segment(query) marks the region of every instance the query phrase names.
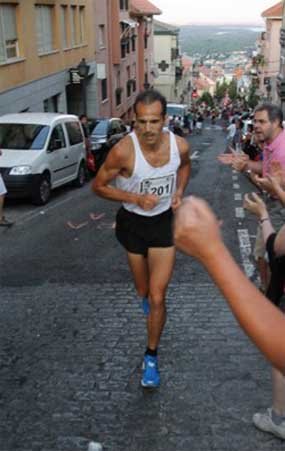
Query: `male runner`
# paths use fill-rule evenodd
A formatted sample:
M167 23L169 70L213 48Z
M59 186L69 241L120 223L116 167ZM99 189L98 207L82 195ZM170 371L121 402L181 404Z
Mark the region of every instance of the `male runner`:
M173 212L180 206L183 194L189 180L190 172L189 145L183 138L174 136L173 132L163 131L166 115L166 99L156 90L146 90L137 96L134 106L136 118L135 127L132 132L113 147L93 183L93 189L98 195L111 200L121 201L123 204L117 213L116 228L116 236L127 252L128 260L138 295L142 298L143 308L147 318L148 341L143 364L143 374L141 382L143 387L159 387L160 379L157 360L157 350L166 319L165 295L173 269L175 258L175 249L173 244L172 223ZM116 178L116 187L109 184Z

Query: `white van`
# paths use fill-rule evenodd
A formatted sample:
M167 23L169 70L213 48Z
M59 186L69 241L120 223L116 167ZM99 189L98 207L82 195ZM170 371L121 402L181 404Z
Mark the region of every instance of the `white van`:
M45 205L50 198L51 190L72 181L79 187L85 183L86 166L86 153L83 130L78 117L74 115L51 113L19 113L0 116L0 148L2 152L0 156L0 171L6 185L9 197L30 197L35 205Z
M187 114L188 109L187 105L183 104L169 103L167 103L167 114L170 119L176 116L176 118L181 117L182 120L185 120L184 119Z

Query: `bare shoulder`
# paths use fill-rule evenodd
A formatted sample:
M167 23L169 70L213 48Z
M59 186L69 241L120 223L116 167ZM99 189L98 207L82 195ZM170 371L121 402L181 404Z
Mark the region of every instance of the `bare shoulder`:
M108 158L109 156L113 159L120 161L127 161L131 158L133 151L133 147L132 140L130 136L125 136L124 138L119 141L116 145L114 145L109 153Z
M186 139L179 136L175 135L175 137L180 154L181 155L189 154L190 152L190 144Z

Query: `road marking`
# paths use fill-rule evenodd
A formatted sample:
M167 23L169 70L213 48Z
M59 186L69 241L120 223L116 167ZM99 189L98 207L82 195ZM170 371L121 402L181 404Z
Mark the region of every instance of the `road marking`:
M236 183L234 183L233 186L234 189L239 189L240 187L240 185Z
M43 215L52 210L70 201L71 201L75 200L73 199L80 196L73 196L75 195L66 198L66 199L56 202L43 210L35 212L34 211L29 213L25 215L20 219L18 220L16 217L16 224L22 224L27 222L41 215Z
M238 180L238 176L236 175L232 175L232 179L233 181L237 181Z
M240 193L235 193L234 196L234 200L237 201L241 201L242 199L242 194Z
M191 160L194 160L199 158L199 151L195 151L190 157Z
M254 275L255 271L255 266L251 263L250 258L249 258L252 253L252 251L250 241L249 234L247 229L238 229L237 231L238 235L240 251L241 255L242 263L244 270L248 278L250 278Z
M236 218L244 218L245 216L244 209L241 207L236 207L235 210L235 214Z
M77 224L77 225L72 223L71 221L68 221L67 224L70 228L77 230L78 230L86 226L87 224L88 226L88 221L83 223Z
M104 217L105 215L105 213L98 214L94 213L90 213L89 215L92 220L95 221L96 221Z

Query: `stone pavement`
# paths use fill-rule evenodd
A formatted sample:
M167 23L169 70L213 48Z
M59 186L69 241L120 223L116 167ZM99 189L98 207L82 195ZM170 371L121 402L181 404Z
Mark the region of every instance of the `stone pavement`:
M76 209L58 211L51 209L45 216L1 235L2 267L6 270L1 272L0 357L0 451L87 451L89 441L102 442L104 451L280 451L284 449L283 442L254 428L251 421L252 413L269 406L271 395L270 366L241 331L223 299L199 264L178 253L175 272L167 294L168 319L160 347L160 365L162 384L158 390L147 391L140 388L141 366L146 341L145 320L135 295L125 256L116 242L111 228L97 227L95 222L77 231L66 229L66 221L83 222L90 211L106 213L104 221L112 223L116 206L84 192ZM198 193L207 199L224 221L223 234L236 258L241 260L236 229L249 227L249 236L252 244L256 227L254 218L237 219L234 214L241 201L234 201L233 175L229 169L217 164L215 156L224 147L224 135L218 130L204 130L202 136L191 138L193 150L199 152L199 159L195 161L193 175L188 192ZM249 190L242 175L238 177L242 193Z
M133 287L128 284L99 284L91 287L84 285L71 286L59 285L2 290L0 387L1 402L0 423L0 451L86 451L90 441L100 441L106 451L235 451L278 451L285 448L281 441L258 431L252 426L251 417L256 410L267 406L270 401L270 376L269 366L240 330L223 300L210 281L199 285L190 279L188 283L170 285L168 296L168 321L160 348L161 387L154 391L143 390L139 385L141 364L145 341L144 317L134 297Z

